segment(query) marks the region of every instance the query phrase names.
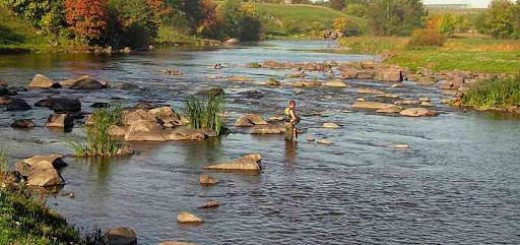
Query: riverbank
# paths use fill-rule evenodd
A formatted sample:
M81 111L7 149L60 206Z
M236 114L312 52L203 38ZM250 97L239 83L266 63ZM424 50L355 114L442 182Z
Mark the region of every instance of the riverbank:
M408 68L413 71L417 71L423 68L431 69L436 72L451 71L461 71L491 73L498 74L502 73L509 74L517 74L520 68L520 40L501 40L493 39L483 36L462 36L448 39L442 47L410 47L408 44L411 39L404 37L370 37L351 37L339 39L338 44L342 47L338 52L357 54L358 53L365 53L378 54L384 56L384 63L389 64L393 64Z
M19 192L9 192L0 188L0 244L40 244L44 245L49 244L80 244L84 241L77 230L68 224L66 220L58 214L46 207L44 203L39 203Z

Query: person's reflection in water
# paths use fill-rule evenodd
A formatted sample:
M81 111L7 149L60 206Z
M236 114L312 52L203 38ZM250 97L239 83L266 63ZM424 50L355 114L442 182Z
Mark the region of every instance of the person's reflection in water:
M296 164L297 152L297 142L295 141L285 141L285 161L288 165L292 166L292 165Z

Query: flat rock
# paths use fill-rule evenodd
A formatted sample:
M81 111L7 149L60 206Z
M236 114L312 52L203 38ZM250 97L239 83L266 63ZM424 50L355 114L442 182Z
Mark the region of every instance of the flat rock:
M341 128L341 126L335 123L327 122L325 123L323 123L322 126L324 128L333 129L337 129Z
M62 128L66 131L67 131L73 128L74 122L72 117L68 114L53 114L49 116L45 125L46 127L55 128Z
M384 103L378 102L360 101L356 101L353 106L353 108L360 109L370 109L375 110L392 108L396 105L393 104Z
M398 106L392 106L394 107L379 109L376 111L377 113L390 114L400 113L403 109L402 107Z
M112 228L108 229L108 230L104 236L105 243L108 245L137 245L137 235L135 231L133 229L125 227L115 227L117 228Z
M413 117L423 117L434 116L438 115L438 113L434 111L428 109L422 108L408 108L410 109L406 109L400 112L400 115L404 116Z
M317 140L318 145L319 144L328 145L333 145L333 142L331 140L325 139L321 139Z
M157 123L143 120L139 120L134 122L133 122L128 131L125 135L124 139L127 141L168 141L164 134L162 127Z
M108 83L100 81L93 78L89 76L82 76L74 81L69 87L70 89L83 90L102 89L107 87Z
M205 169L216 170L226 170L247 171L260 171L262 170L262 166L261 164L262 158L260 154L249 154L239 159L222 163L209 166L205 167Z
M347 83L339 79L334 79L336 80L329 80L325 81L322 85L326 87L343 88L344 88L348 87Z
M274 124L270 125L261 125L255 126L251 129L250 133L253 134L284 134L286 130L284 126L280 124Z
M252 127L258 125L266 125L270 124L260 115L254 114L246 114L237 119L237 120L235 123L235 127Z
M202 209L207 209L218 208L220 205L221 204L217 201L212 200L210 201L209 201L205 204L202 206L198 208Z
M177 217L177 221L178 223L189 224L200 224L204 222L203 220L195 215L188 212L181 212Z

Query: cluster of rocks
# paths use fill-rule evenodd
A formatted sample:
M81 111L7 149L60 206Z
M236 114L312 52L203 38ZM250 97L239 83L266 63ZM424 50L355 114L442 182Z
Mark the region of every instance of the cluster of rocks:
M258 63L254 63L256 68L277 69L293 69L305 71L319 71L323 72L325 71L329 71L334 67L338 65L335 61L328 61L320 63L316 62L312 63L300 63L286 62L270 61L266 61L260 64Z
M70 79L58 82L41 74L37 74L33 79L29 85L29 89L41 89L62 88L66 88L78 90L104 89L108 87L108 82L98 80L86 75L75 79Z
M412 108L403 108L402 106L394 104L380 102L370 101L364 101L360 100L355 102L352 106L353 108L358 109L370 110L374 110L378 113L393 114L400 114L401 116L414 117L420 117L435 116L439 114L438 112L425 108L414 107Z
M245 114L237 119L234 126L238 128L248 129L250 134L285 134L285 128L283 124L283 119L281 120L274 118L268 121L264 119L261 115L253 114Z
M404 71L401 67L397 66L386 65L379 63L360 62L362 63L345 63L338 66L337 70L341 72L343 79L353 79L372 80L376 80L386 82L398 83L403 81L404 77L403 75Z
M197 129L193 129L187 126L189 122L184 118L179 115L169 106L153 107L146 107L141 103L132 108L123 110L123 119L121 125L112 125L109 129L109 135L129 141L151 141L158 142L184 140L201 140L218 135L213 130L207 129L201 130ZM87 126L95 124L89 116L86 121Z

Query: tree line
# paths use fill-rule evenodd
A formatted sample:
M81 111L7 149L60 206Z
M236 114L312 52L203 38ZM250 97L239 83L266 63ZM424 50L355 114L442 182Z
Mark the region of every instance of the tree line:
M143 48L153 43L157 37L160 25L173 26L189 35L193 35L203 38L221 39L230 38L238 38L244 41L252 41L261 39L262 24L254 4L242 4L242 0L227 0L220 6L210 0L41 0L37 1L29 0L0 0L0 6L11 11L18 15L31 21L33 25L45 34L55 37L57 41L62 39L71 40L90 45L109 46L116 48L126 47L137 48Z

